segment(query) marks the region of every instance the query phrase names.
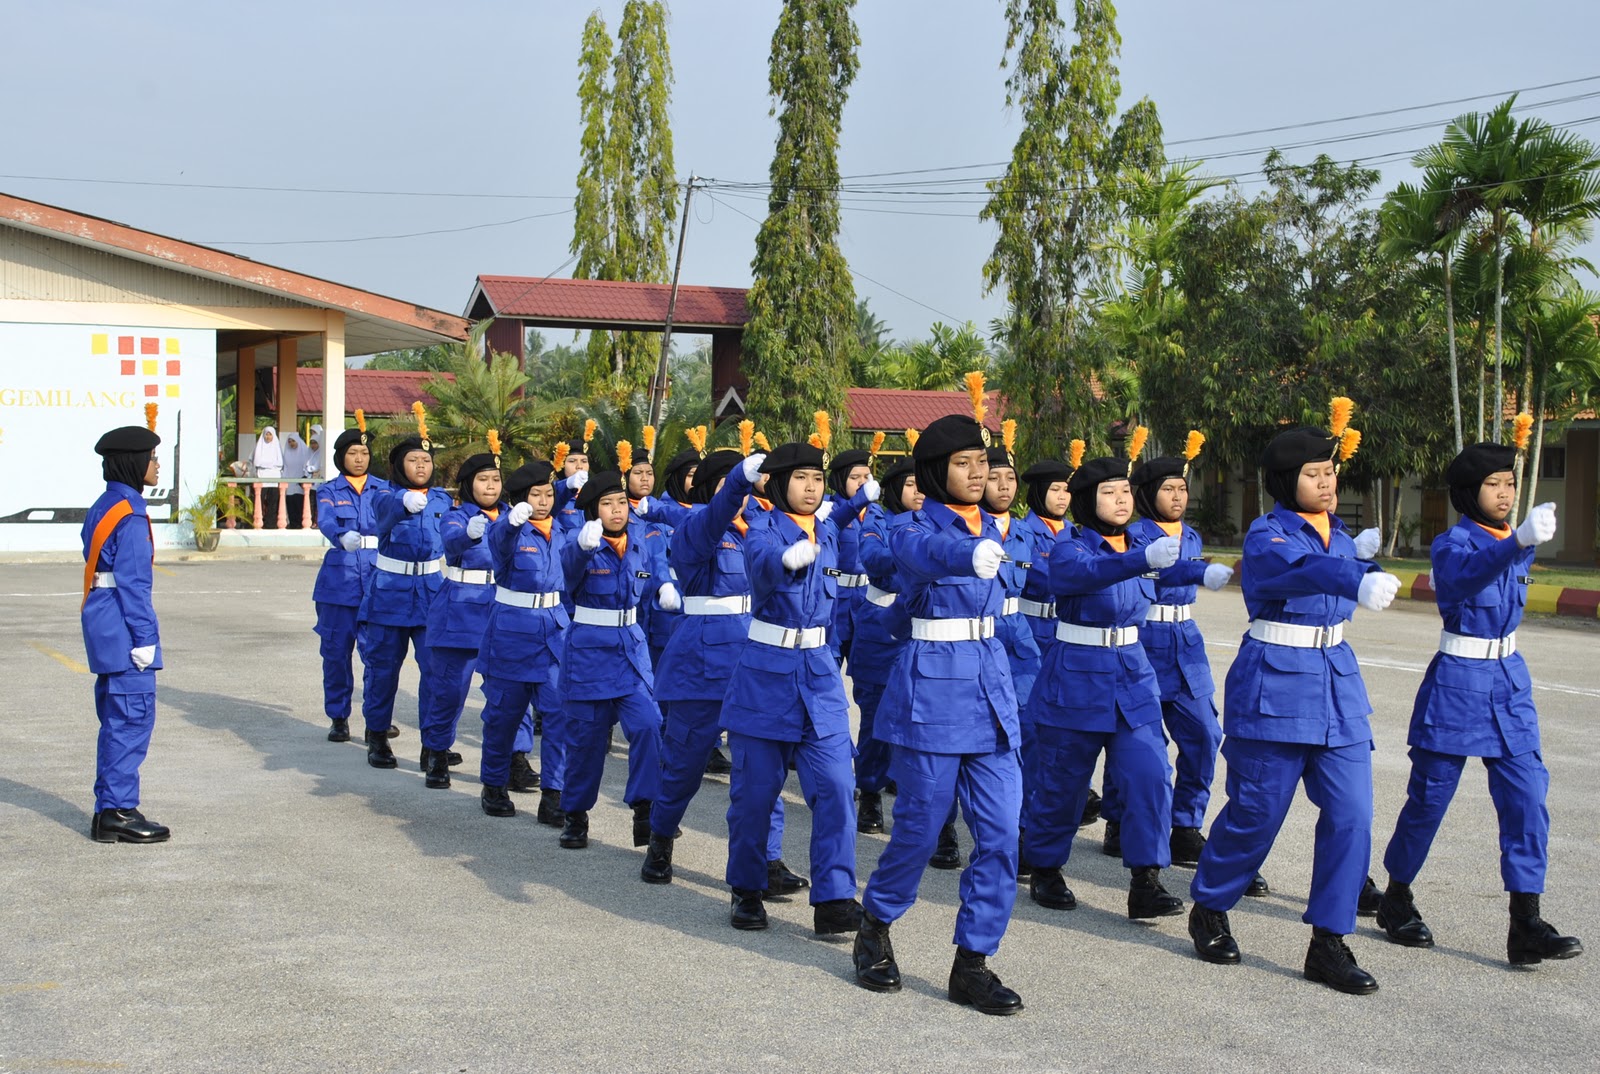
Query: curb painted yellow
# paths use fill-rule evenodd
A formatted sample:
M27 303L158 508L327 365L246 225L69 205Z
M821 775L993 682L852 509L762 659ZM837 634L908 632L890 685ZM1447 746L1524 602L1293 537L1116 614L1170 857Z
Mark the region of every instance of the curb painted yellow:
M1558 602L1566 587L1543 584L1529 584L1525 610L1555 615L1558 611Z

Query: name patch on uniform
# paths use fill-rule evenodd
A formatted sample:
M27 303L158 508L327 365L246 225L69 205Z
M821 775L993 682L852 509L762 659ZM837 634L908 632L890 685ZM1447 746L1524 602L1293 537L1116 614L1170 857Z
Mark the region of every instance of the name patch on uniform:
M824 568L824 574L831 577L843 577L844 572L836 568Z
M1022 561L1015 561L1015 566L1024 570L1031 569L1032 563L1031 561Z
M528 552L536 554L540 553L540 548L536 545L534 546L518 546L518 551Z
M1525 575L1516 577L1517 582L1524 585L1530 585L1533 583L1533 579L1531 575Z
M648 579L652 577L651 572L641 571L635 571L635 577L641 579Z

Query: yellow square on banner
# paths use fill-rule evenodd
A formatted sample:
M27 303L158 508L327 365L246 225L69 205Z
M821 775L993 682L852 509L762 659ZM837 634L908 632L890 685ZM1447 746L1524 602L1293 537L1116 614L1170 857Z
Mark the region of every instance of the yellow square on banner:
M143 360L141 363L142 375L151 376L157 375L158 363L156 360Z
M166 387L166 396L170 398L174 398L179 396L179 384L168 384Z
M165 340L165 352L170 355L175 355L180 353L178 338L168 337Z
M91 335L91 353L95 355L103 355L109 353L108 339L108 334L104 333L97 333Z

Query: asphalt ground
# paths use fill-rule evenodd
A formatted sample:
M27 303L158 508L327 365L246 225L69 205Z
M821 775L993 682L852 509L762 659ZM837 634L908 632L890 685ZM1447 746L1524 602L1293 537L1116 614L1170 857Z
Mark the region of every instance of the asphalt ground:
M415 668L402 681L398 771L370 769L360 745L326 743L310 595L314 562L170 562L156 576L165 654L154 743L144 769L144 809L175 832L163 846L99 845L89 839L96 724L77 620L81 567L13 564L0 569L0 855L0 1070L469 1072L490 1071L1235 1071L1596 1070L1600 953L1530 969L1508 968L1494 815L1480 766L1471 766L1415 891L1439 946L1426 952L1389 945L1365 918L1350 946L1382 984L1372 997L1348 997L1301 979L1315 810L1298 800L1264 870L1274 894L1241 903L1232 916L1244 964L1217 968L1194 958L1182 916L1140 924L1125 918L1126 871L1098 851L1103 825L1082 831L1066 872L1081 906L1062 914L1020 899L995 968L1027 1003L1020 1017L988 1018L945 999L959 873L928 871L918 903L893 931L906 990L879 996L853 986L848 942L816 939L805 899L769 904L770 930L743 934L727 927L725 779L708 778L685 819L671 886L642 885L621 793L624 759L613 752L586 852L559 850L555 830L535 824L528 795L515 819L486 818L476 803L480 698L474 693L460 727L465 760L449 792L426 790L416 766ZM1525 624L1519 639L1535 674L1553 821L1547 919L1600 945L1593 922L1600 770L1593 738L1600 663L1597 624L1546 618ZM1433 607L1402 602L1380 615L1361 612L1350 632L1377 711L1375 870L1404 794L1409 707L1440 625ZM1202 594L1199 612L1220 682L1245 621L1238 593ZM805 872L809 816L791 779L786 860ZM864 885L886 836L860 837L857 874ZM1187 897L1188 871L1172 869L1167 886Z

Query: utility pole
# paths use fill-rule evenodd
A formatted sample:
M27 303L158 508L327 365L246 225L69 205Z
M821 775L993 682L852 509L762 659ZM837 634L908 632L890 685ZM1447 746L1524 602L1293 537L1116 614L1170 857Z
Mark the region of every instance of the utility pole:
M661 350L655 380L652 386L648 423L653 426L659 426L664 406L667 387L667 374L675 309L679 285L689 213L690 200L698 179L692 172L686 186L674 269L662 336Z

